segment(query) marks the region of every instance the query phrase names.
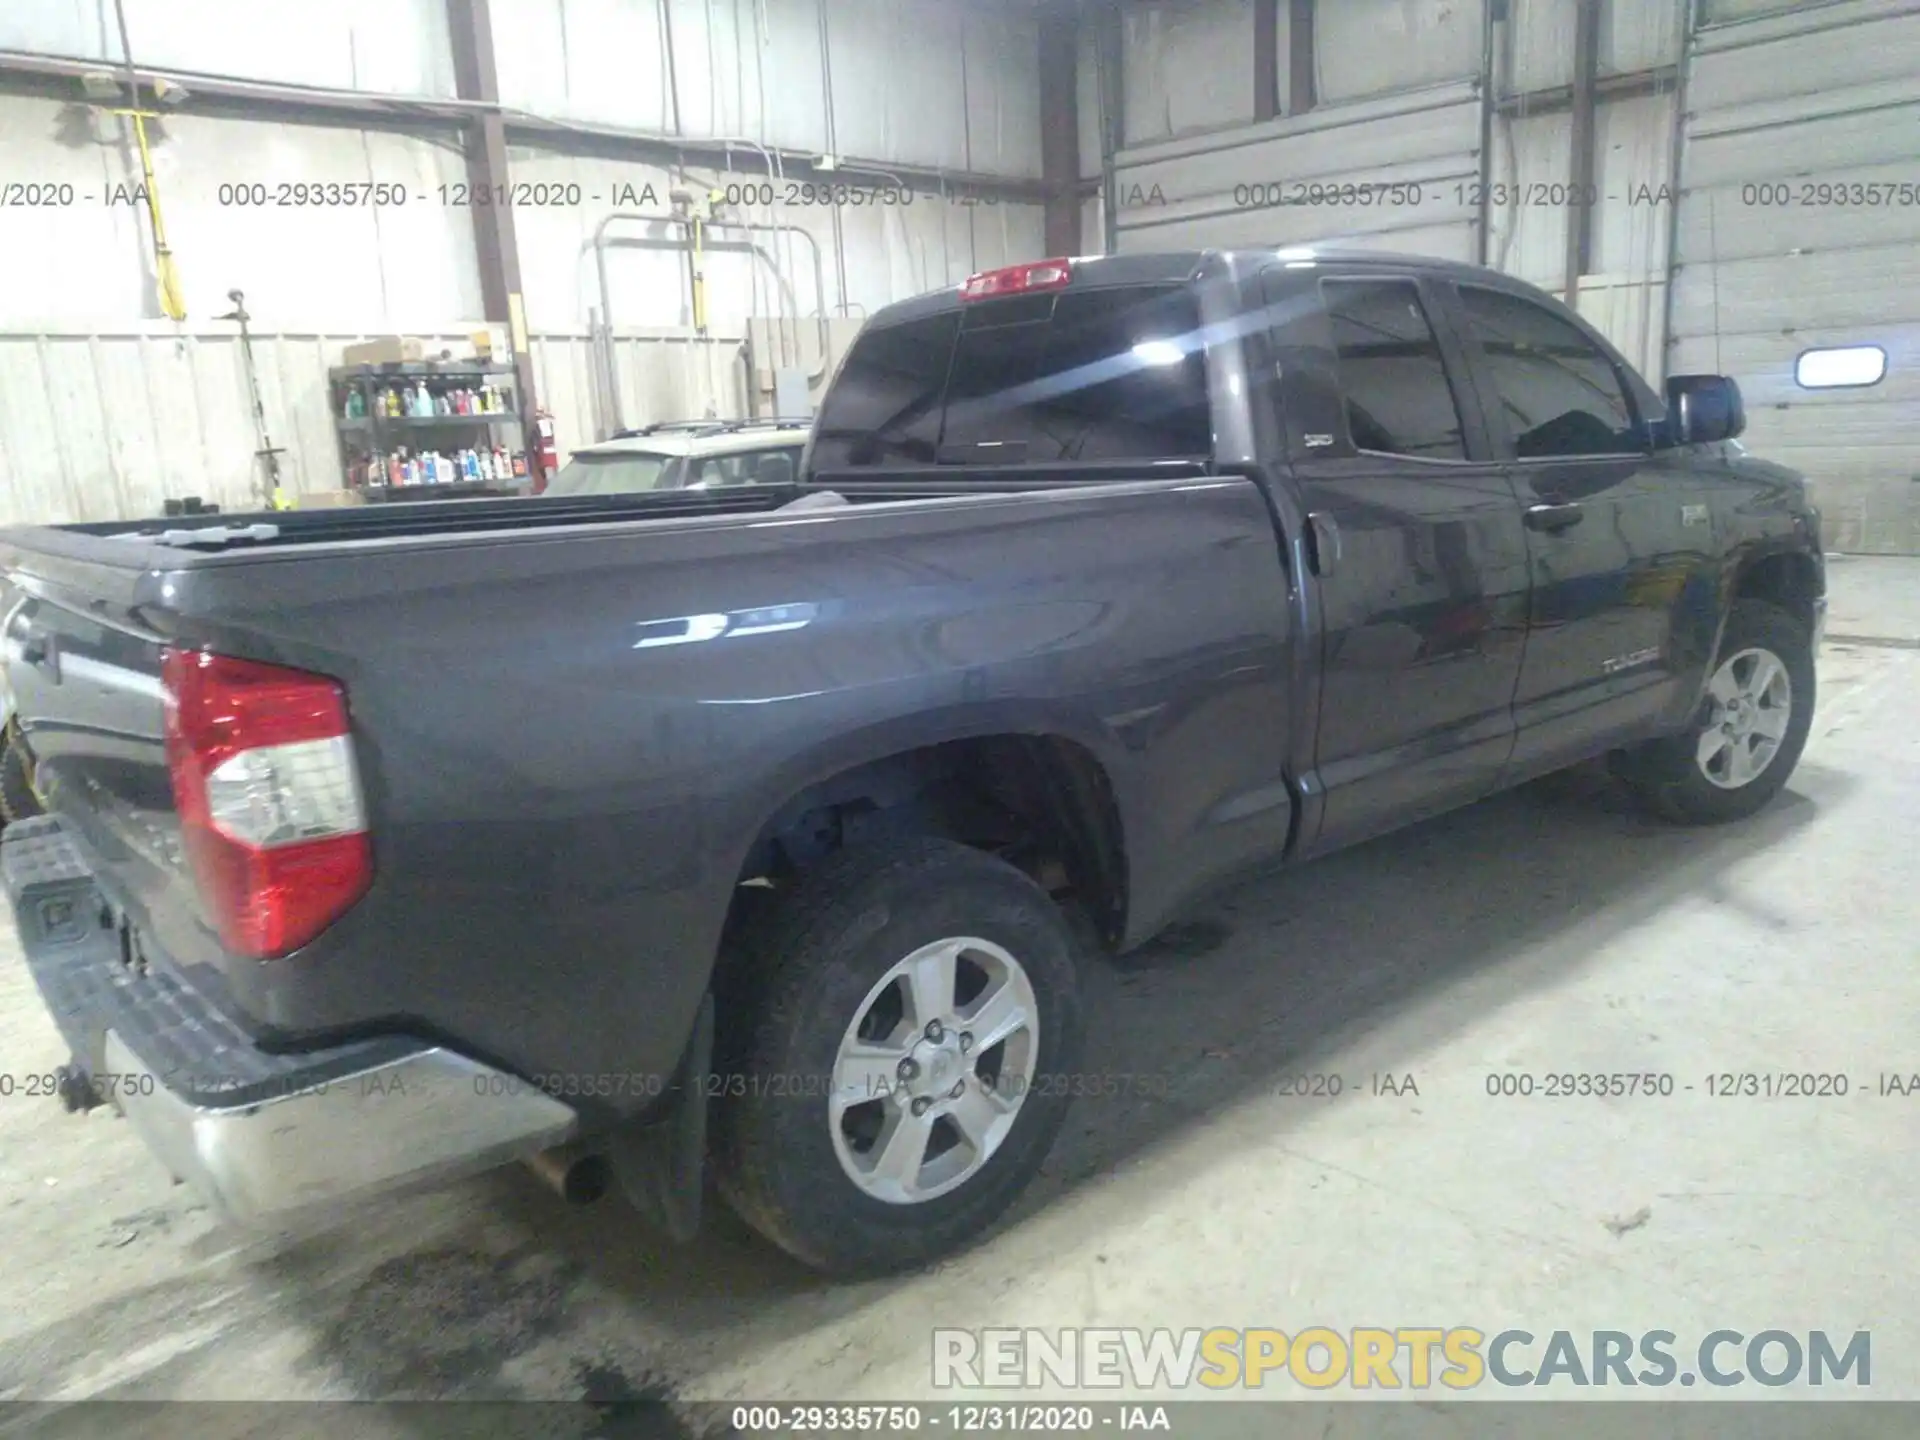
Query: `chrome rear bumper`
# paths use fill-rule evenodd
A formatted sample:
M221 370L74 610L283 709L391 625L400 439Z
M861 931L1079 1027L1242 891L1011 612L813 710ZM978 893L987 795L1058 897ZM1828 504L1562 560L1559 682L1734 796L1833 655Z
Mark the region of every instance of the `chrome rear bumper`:
M131 969L109 907L58 817L41 817L10 826L0 841L0 871L34 978L93 1095L117 1108L175 1178L192 1184L223 1217L242 1224L274 1224L341 1213L357 1197L444 1181L535 1155L574 1136L579 1121L574 1109L519 1078L430 1042L396 1035L297 1055L264 1051L233 1021L165 971Z
M446 1049L430 1047L371 1068L303 1085L293 1081L285 1093L229 1107L195 1102L172 1090L127 1043L111 1030L105 1034L102 1071L115 1093L108 1096L172 1175L193 1185L226 1219L245 1224L281 1220L341 1205L357 1197L446 1181L534 1155L571 1137L576 1117L567 1106L518 1080Z

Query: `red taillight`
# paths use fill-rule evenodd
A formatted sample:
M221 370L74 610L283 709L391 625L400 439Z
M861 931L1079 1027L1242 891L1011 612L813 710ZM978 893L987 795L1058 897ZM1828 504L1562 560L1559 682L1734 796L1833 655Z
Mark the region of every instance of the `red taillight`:
M284 955L310 942L365 893L372 879L372 859L343 688L326 676L203 652L166 649L163 658L166 753L185 848L203 901L227 948L260 959Z
M1010 266L974 274L963 285L961 297L964 301L1061 288L1071 281L1071 261L1064 257Z

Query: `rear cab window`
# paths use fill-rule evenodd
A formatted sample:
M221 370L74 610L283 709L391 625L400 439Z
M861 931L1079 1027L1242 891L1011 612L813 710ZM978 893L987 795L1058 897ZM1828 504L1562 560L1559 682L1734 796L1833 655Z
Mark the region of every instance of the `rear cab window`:
M823 404L814 435L813 467L817 471L947 465L1034 464L1210 458L1212 424L1198 304L1190 285L1134 285L1059 289L969 302L958 308L868 328L856 342Z

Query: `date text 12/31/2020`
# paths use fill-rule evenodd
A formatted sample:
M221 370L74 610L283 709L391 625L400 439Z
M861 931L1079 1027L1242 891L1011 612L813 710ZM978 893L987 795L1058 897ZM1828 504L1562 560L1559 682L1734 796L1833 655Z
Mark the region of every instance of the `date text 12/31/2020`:
M410 204L451 208L573 209L588 206L621 209L657 209L669 203L665 190L652 184L618 181L603 185L574 182L518 182L484 185L450 181L426 189L385 182L237 181L217 186L216 201L221 207L262 209L359 207L396 208ZM901 184L780 180L732 183L712 188L708 200L721 209L840 207L857 208L947 204L996 206L998 197L919 191Z
M218 182L209 198L222 210L402 209L407 207L481 209L662 209L671 201L664 187L642 182L515 182L481 186L462 181L423 186L391 181L353 181L237 179ZM856 208L920 206L998 207L999 196L951 190L918 190L909 185L887 182L777 180L736 182L713 188L708 199L721 213L751 209L829 207ZM59 179L0 179L0 210L36 211L144 206L149 199L146 186L132 182L90 187Z

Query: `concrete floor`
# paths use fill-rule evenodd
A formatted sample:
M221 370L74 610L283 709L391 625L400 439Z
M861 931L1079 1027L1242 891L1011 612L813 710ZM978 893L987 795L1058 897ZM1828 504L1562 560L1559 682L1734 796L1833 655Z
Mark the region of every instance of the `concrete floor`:
M123 1397L662 1396L850 1399L930 1396L929 1326L1417 1326L1675 1331L1685 1343L1717 1328L1873 1330L1873 1397L1920 1398L1920 1242L1910 1222L1920 1101L1867 1094L1881 1072L1919 1072L1920 932L1920 561L1858 560L1833 565L1834 633L1880 641L1829 646L1814 738L1788 793L1751 824L1684 832L1643 820L1603 786L1565 779L1495 800L1234 895L1139 956L1091 972L1089 1070L1164 1077L1166 1094L1078 1101L1042 1182L995 1237L928 1273L890 1282L834 1287L806 1274L723 1216L693 1248L658 1245L615 1205L568 1212L519 1170L368 1211L347 1233L242 1249L160 1173L123 1122L19 1098L0 1100L0 1398ZM1485 1077L1504 1070L1670 1071L1678 1086L1668 1099L1490 1099ZM0 964L0 1064L18 1074L64 1059L6 929ZM1711 1099L1706 1077L1727 1070L1844 1072L1855 1092L1843 1099ZM1301 1071L1339 1072L1350 1092L1336 1101L1288 1098L1275 1082ZM1375 1071L1414 1077L1417 1097L1364 1094ZM240 1413L198 1416L196 1435L252 1433Z

